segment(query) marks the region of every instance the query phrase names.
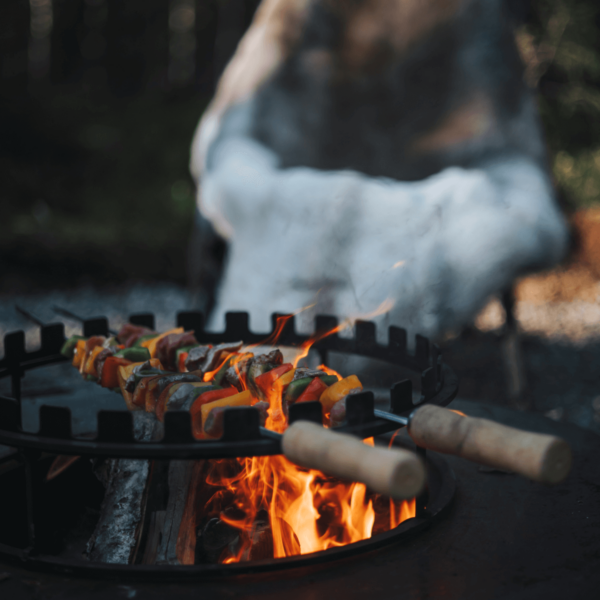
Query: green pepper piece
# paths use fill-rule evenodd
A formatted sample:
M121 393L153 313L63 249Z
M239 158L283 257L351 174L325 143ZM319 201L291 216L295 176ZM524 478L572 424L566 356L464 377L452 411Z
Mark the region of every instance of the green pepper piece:
M234 356L230 356L225 362L213 378L212 382L217 385L220 385L224 377L226 372L229 368L231 366L231 362Z
M287 403L293 403L302 393L308 386L312 382L313 378L311 377L305 377L292 382L288 385L285 396L284 401Z
M66 340L62 347L60 351L61 355L65 356L67 358L72 358L76 345L79 340L86 339L84 336L77 335L73 335Z
M328 387L332 385L338 381L338 378L334 375L329 375L325 374L323 375L319 375L319 377Z
M85 379L88 381L98 381L98 378L91 374L86 374L86 375Z
M148 349L143 347L133 347L120 350L114 354L115 357L119 357L134 362L145 362L151 358L150 353Z
M154 333L150 334L147 334L142 336L134 343L132 347L141 347L142 342L153 338L158 337L159 333Z

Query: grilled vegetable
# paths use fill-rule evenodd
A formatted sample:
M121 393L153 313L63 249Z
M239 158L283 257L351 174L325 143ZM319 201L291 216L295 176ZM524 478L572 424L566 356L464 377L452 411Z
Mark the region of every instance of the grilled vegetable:
M253 399L250 391L246 390L246 391L226 397L222 397L221 399L211 402L203 404L200 408L200 412L195 414L192 418L194 436L201 437L204 430L204 425L208 416L213 409L221 407L246 406L251 406ZM202 417L200 423L198 416ZM197 428L199 424L201 428Z
M352 391L357 390L362 390L362 384L355 374L338 381L325 390L319 399L323 407L323 412L326 414L330 412L334 404L346 396Z
M72 365L79 368L81 364L85 357L86 339L82 338L76 342L75 348L73 352L73 356Z
M77 344L79 340L85 340L84 336L77 335L73 335L66 340L61 349L60 353L67 358L73 358L74 351Z
M320 379L327 387L337 382L337 378L335 376L331 376L321 371L314 371L315 375L314 376L304 377L297 379L295 374L292 381L288 386L284 398L284 405L285 409L289 409L289 406L296 402L301 395L307 388L315 378ZM296 369L297 372L300 369Z
M143 343L149 340L156 338L160 334L154 333L150 333L152 334L143 335L138 338L131 346L125 346L128 347L142 347Z
M119 386L126 403L129 410L139 410L139 407L133 403L133 392L135 388L135 370L143 367L152 368L153 361L157 366L161 366L157 359L152 359L143 363L132 363L126 366L117 367L117 375L119 382Z
M83 374L87 375L91 375L95 378L99 377L96 368L96 357L105 350L101 345L94 347L90 352L86 358L85 363L83 367Z
M103 362L100 374L100 386L110 388L119 388L118 368L122 366L126 366L131 364L131 361L123 358L112 356L108 356Z
M143 341L140 345L148 349L152 358L158 357L156 352L158 343L161 341L160 340L172 334L179 334L184 333L184 328L180 327L168 331L164 333L150 339Z
M233 396L239 394L235 388L230 388L222 389L203 390L201 394L197 397L190 410L192 417L201 410L201 408L204 404L208 404L227 397Z
M221 389L220 387L207 382L193 382L191 383L175 383L170 385L162 392L156 405L156 413L157 417L160 421L164 421L164 412L175 409L180 410L189 410L197 397L206 392Z
M280 350L276 349L269 353L263 354L255 357L251 355L249 358L240 360L234 364L226 371L225 378L230 384L235 386L240 391L245 387L245 383L248 379L251 370L259 376L263 371L260 367L264 365L269 365L273 368L282 364L283 360L283 356Z
M150 359L151 357L149 352L147 348L139 347L132 347L128 348L125 348L118 351L113 355L120 358L124 358L132 362L142 362Z
M297 397L296 403L307 402L319 400L323 392L328 389L326 384L318 377L314 377L310 383L298 398Z
M282 376L294 370L292 363L287 363L274 368L273 368L254 378L249 378L249 382L253 381L253 386L259 393L259 397L263 398L269 396L269 393L281 393L284 383L280 382ZM291 376L287 378L291 380Z

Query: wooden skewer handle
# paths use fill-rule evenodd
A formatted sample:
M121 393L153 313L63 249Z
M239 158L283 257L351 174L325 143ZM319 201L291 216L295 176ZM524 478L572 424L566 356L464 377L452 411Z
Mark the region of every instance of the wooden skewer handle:
M450 410L432 405L426 405L415 411L409 425L409 434L417 445L436 451L453 454L492 467L518 473L535 481L552 484L558 483L565 479L570 469L572 461L572 453L568 444L562 439L552 436L523 431L484 419L462 416Z
M371 447L351 435L333 432L313 423L305 421L298 421L290 426L283 435L282 444L283 452L288 459L301 466L320 470L327 474L350 480L362 482L373 491L399 499L411 498L420 493L424 486L426 478L425 470L422 462L414 453L407 450L396 449L392 450L378 447Z

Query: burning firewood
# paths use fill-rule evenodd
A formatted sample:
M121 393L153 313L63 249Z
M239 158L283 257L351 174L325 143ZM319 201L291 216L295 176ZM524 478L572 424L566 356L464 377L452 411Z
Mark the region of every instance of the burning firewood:
M159 434L164 413L172 409L189 410L196 439L215 438L224 434L225 413L235 406L255 406L271 436L281 436L282 455L207 461L108 461L98 469L107 490L99 522L87 549L89 558L106 562L190 564L197 560L227 562L275 558L317 551L365 539L386 526L393 527L415 514L411 499L424 487L425 469L414 453L369 447L356 438L302 420L288 427L288 408L295 403L318 401L324 417L334 426L342 424L351 410L365 401L360 380L354 374L344 378L329 370L309 370L284 361L278 348L259 355L241 352L241 343L223 344L198 351L205 356L195 372L187 372L181 356L197 356L193 348L185 347L179 358L170 350L190 339L179 329L141 341L151 358L117 367L119 388L129 407L146 410L135 413L137 441L151 439ZM565 477L570 464L570 450L561 440L506 428L493 423L466 419L440 407L426 405L416 410L410 419L375 409L374 415L405 426L419 446L446 451L488 464L503 465L538 481L553 483ZM77 340L69 346L75 348L73 361L91 378L93 360L111 340ZM170 368L184 366L183 372L167 371L155 355L161 348ZM391 498L388 512L380 506L383 496ZM313 340L308 340L301 348L304 356Z

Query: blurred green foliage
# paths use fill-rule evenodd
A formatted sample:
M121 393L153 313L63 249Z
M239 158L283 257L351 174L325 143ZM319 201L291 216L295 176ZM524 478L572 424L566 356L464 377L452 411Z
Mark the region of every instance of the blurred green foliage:
M7 111L11 118L2 120L2 151L0 155L0 170L3 174L3 218L0 222L0 263L4 271L0 281L0 289L11 291L17 289L78 284L86 281L108 284L134 279L166 279L184 283L186 276L186 251L194 213L194 186L188 171L189 150L193 133L208 98L192 93L175 96L142 96L119 100L94 96L79 89L44 94L42 103L12 104Z
M74 85L42 88L27 99L5 99L0 101L0 191L3 209L0 221L0 291L23 291L34 288L80 284L86 281L104 285L134 280L166 279L184 283L186 276L186 251L194 213L194 188L188 170L190 140L208 98L192 92L146 95L118 99ZM525 80L538 91L540 112L545 127L555 179L568 208L574 209L600 202L600 6L597 0L533 0L528 22L517 30L516 40L526 65Z
M539 91L539 106L547 137L554 176L559 189L570 210L589 206L600 202L600 3L595 0L533 0L529 23L517 32L517 41L526 65L526 80Z

